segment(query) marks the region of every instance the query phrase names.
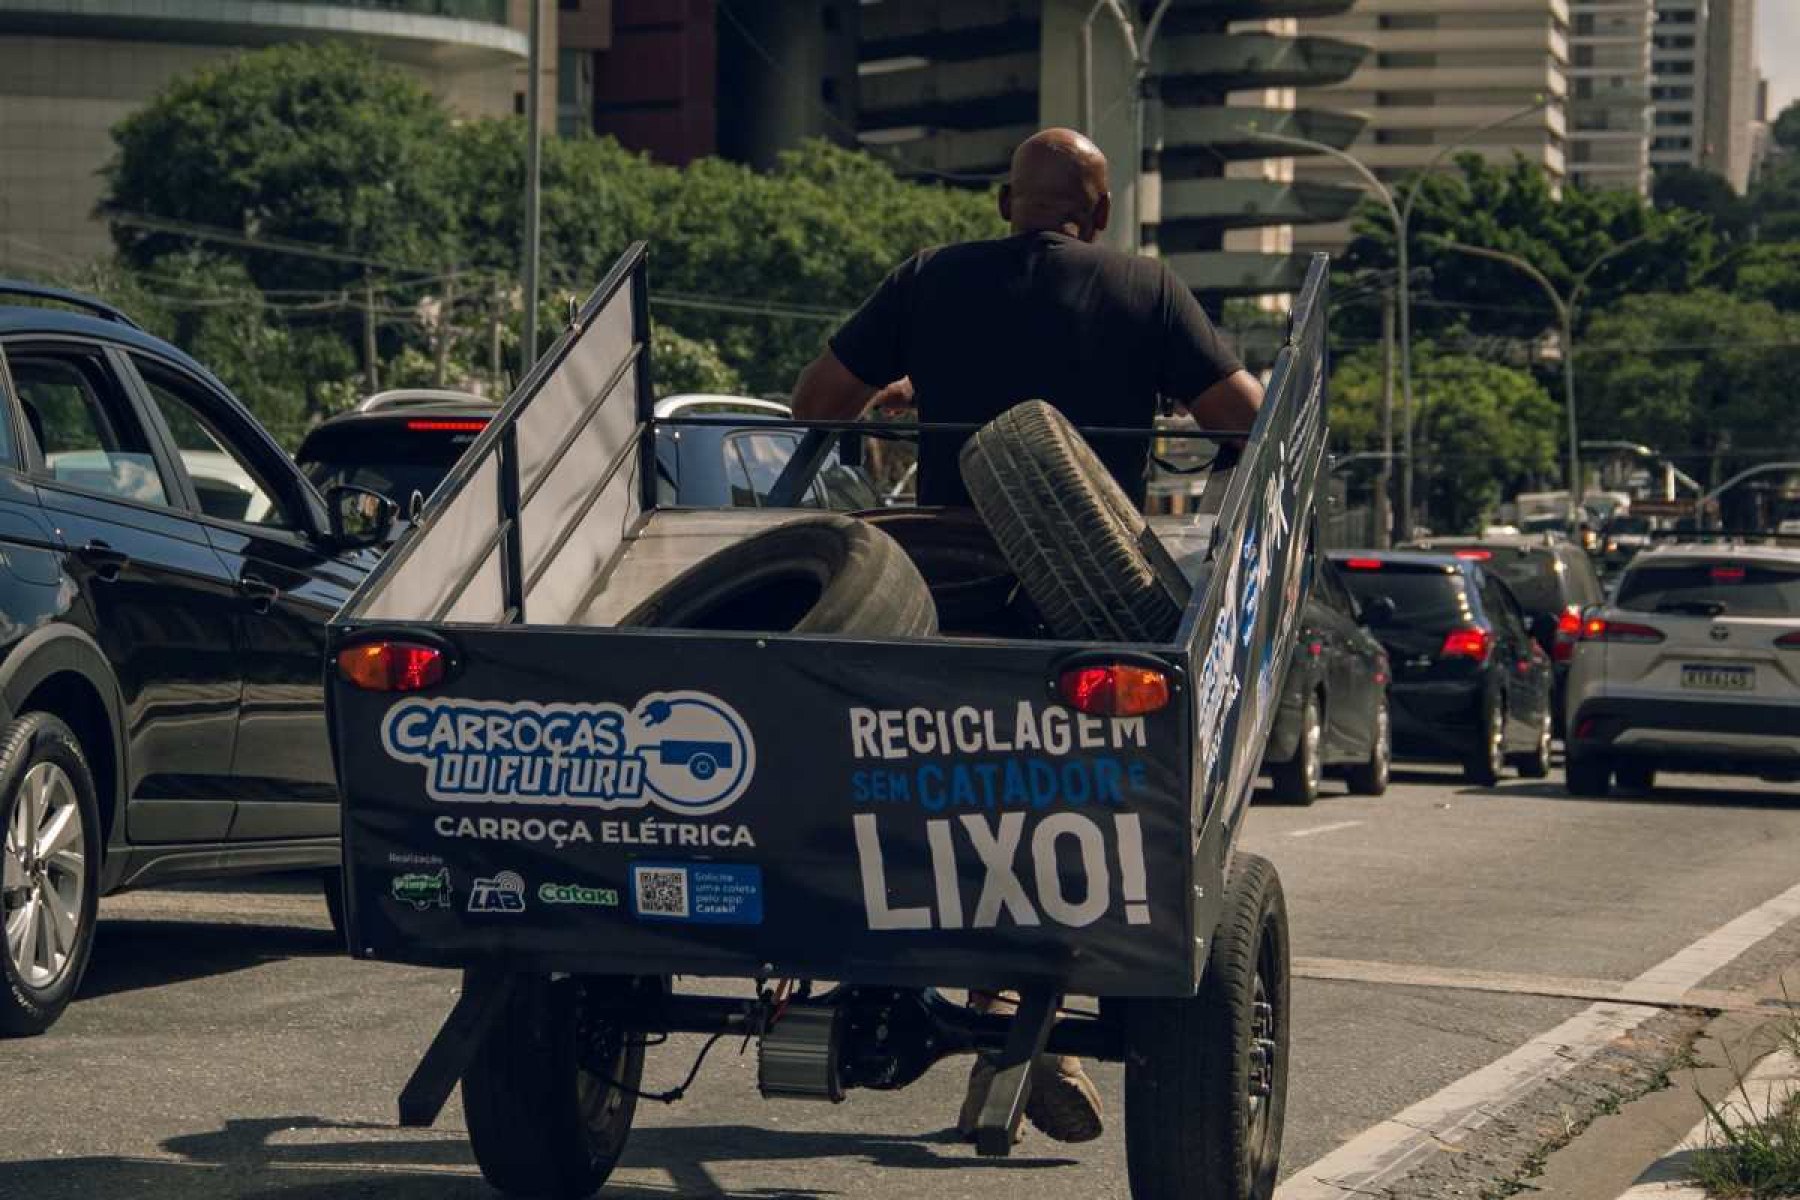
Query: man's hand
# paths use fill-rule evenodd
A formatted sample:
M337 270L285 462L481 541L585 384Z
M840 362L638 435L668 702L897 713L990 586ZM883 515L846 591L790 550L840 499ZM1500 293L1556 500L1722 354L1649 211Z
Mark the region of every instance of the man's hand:
M795 419L807 421L853 421L860 417L876 395L876 389L857 378L828 347L804 369L796 383L792 398L792 408Z
M884 417L897 418L905 415L914 409L915 399L913 386L909 377L903 377L882 388L875 396L872 403L873 407Z

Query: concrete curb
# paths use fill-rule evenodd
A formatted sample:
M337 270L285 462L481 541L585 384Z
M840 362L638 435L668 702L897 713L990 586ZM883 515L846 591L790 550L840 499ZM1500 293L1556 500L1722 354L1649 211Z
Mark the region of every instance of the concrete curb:
M1767 1056L1752 1067L1741 1085L1719 1103L1720 1115L1735 1128L1743 1126L1786 1104L1800 1089L1800 1061L1790 1049L1783 1049ZM1689 1182L1688 1161L1696 1151L1718 1144L1719 1136L1710 1118L1699 1123L1678 1143L1639 1177L1639 1181L1618 1196L1616 1200L1709 1200L1707 1191Z

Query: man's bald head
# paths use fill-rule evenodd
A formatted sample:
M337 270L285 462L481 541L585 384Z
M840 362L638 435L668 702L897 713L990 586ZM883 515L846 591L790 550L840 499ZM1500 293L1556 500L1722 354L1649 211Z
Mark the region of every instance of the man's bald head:
M1110 212L1108 165L1105 156L1091 140L1074 130L1054 127L1040 132L1021 143L1012 157L1009 182L1001 189L1000 211L1015 232L1057 231L1089 242L1106 227Z

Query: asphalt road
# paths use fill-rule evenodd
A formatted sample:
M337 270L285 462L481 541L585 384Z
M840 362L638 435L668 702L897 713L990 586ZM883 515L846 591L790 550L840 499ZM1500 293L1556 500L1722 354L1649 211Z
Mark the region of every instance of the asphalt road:
M80 999L47 1037L0 1043L0 1198L488 1197L467 1150L455 1101L432 1131L395 1129L392 1099L451 1001L454 975L350 961L338 956L310 884L136 893L104 901L97 951ZM1247 844L1277 862L1288 892L1297 956L1368 964L1626 981L1800 880L1800 788L1684 777L1651 798L1572 801L1552 782L1469 789L1448 772L1406 772L1385 798L1329 795L1309 810L1259 806L1251 815ZM763 1103L754 1092L754 1058L728 1043L717 1048L694 1095L676 1107L642 1107L627 1155L606 1196L958 1197L1096 1200L1127 1195L1117 1120L1098 1144L1067 1149L1030 1134L1010 1161L984 1162L948 1135L965 1075L950 1061L901 1094L856 1093L843 1106ZM1584 1009L1586 1000L1474 990L1301 978L1296 985L1294 1061L1283 1172L1290 1175L1377 1122L1476 1070ZM648 1085L671 1087L690 1065L693 1038L652 1051ZM1096 1072L1116 1118L1119 1069ZM1800 947L1791 927L1771 942Z

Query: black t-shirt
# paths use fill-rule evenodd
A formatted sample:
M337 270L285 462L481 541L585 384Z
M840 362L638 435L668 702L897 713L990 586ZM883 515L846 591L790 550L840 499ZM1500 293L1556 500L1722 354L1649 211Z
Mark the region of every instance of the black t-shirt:
M1186 285L1160 260L1121 253L1057 233L1035 232L923 251L896 268L830 341L834 354L858 379L875 388L910 375L921 422L984 423L1022 401L1042 398L1080 427L1152 429L1159 395L1187 401L1241 368ZM956 460L967 434L922 434L918 475L919 502L931 505L969 505ZM1113 436L1088 439L1129 496L1141 503L1145 493L1149 438Z

